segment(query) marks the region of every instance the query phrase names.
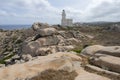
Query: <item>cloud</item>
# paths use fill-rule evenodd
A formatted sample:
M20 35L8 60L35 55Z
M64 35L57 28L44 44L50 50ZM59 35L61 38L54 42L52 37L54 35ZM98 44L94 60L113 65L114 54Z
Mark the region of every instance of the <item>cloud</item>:
M30 19L35 21L36 20L42 21L44 19L45 22L47 22L54 23L51 21L47 21L51 19L52 19L56 20L55 19L59 20L56 18L60 18L57 16L59 16L59 12L57 8L53 7L48 1L49 0L13 0L11 1L5 0L0 2L3 2L1 3L0 4L0 8L1 6L0 11L0 17L4 17L2 16L6 17L4 16L11 18L12 21L12 17L21 18L25 19L26 18ZM46 21L45 20L46 18Z
M95 21L98 20L99 21L100 20L105 21L103 20L107 21L111 20L112 21L116 20L114 21L119 21L120 19L117 18L117 20L115 16L119 16L120 18L120 10L119 12L120 7L119 4L120 6L120 1L118 0L97 0L99 1L95 0L97 1L93 0L94 5L89 5L88 8L88 10L84 13L89 13L87 14L86 14L86 18L91 21Z
M0 10L0 16L6 16L7 14L7 12L2 10Z
M119 7L120 3L120 0L91 0L88 5L84 5L84 9L79 8L81 7L76 8L69 6L65 8L67 11L70 11L69 16L72 16L73 19L74 17L75 21L81 22L80 21L86 22L84 21L120 21L120 19L117 17L120 17L120 5Z
M15 13L19 15L20 15L23 14L21 15L26 14L35 14L36 15L41 14L45 12L48 14L48 13L57 10L55 8L51 6L47 0L13 0L9 2L4 2L4 0L1 6L0 5L1 9L2 9L8 13L8 14L11 13Z
M55 5L52 4L55 1L53 0L10 0L12 1L6 0L0 0L0 22L2 21L3 23L3 18L6 18L6 20L14 23L14 22L18 23L22 23L26 22L31 23L35 21L45 22L52 23L60 23L61 19L61 13L62 9L65 9L67 14L67 17L72 18L73 18L75 22L86 21L104 21L119 21L120 19L117 17L120 17L120 10L119 12L120 6L120 0L83 0L78 0L74 1L70 0L66 3L65 2L63 7L62 4L64 1L65 0L60 0L56 1ZM58 2L61 2L59 7L57 6L55 6L60 3ZM16 22L19 19L24 21L20 21ZM83 3L84 5L81 4ZM5 20L4 23L6 22ZM70 1L70 5L69 3Z

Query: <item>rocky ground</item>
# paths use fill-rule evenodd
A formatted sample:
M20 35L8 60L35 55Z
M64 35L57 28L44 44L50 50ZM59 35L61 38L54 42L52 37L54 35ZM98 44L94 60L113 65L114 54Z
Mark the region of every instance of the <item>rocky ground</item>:
M40 56L44 56L50 54L58 52L61 52L70 51L76 48L78 47L76 46L81 46L81 43L84 41L90 39L88 40L92 39L88 37L91 35L87 35L80 33L82 32L67 29L66 31L64 28L56 26L57 27L51 26L47 25L49 24L38 23L34 23L31 28L27 29L19 30L8 31L4 31L4 30L0 32L1 37L0 38L1 42L0 45L0 63L4 64L0 66L6 66L18 63L20 63L28 61L32 59L32 57Z
M48 24L38 23L34 23L31 28L27 29L17 30L8 31L6 30L0 30L0 76L0 80L120 80L120 51L119 32L115 32L112 30L108 30L107 28L101 27L62 27L58 25L59 26L49 26ZM104 45L102 46L99 45Z

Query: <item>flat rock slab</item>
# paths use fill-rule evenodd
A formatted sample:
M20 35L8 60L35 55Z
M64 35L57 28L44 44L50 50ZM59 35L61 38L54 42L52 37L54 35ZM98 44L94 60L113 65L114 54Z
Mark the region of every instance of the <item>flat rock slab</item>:
M96 45L92 45L94 46L90 46L84 49L83 49L81 54L88 56L95 56L93 55L99 53L103 54L112 55L113 56L120 57L120 46L106 46Z
M101 67L101 68L109 70L115 72L120 73L120 58L118 57L116 57L108 55L102 55L97 58L94 58L90 60L90 64L91 63L94 65ZM98 55L98 54L97 53L97 55Z
M85 68L85 70L89 72L94 73L105 76L106 77L108 77L113 80L120 80L120 74L118 73L113 72L105 70L96 66L92 65L86 65Z
M107 46L109 47L105 47L95 53L100 53L110 55L118 57L120 57L120 46Z
M75 80L112 80L110 79L105 77L95 74L87 72L81 68L81 69L78 70L78 74L79 74L76 78Z

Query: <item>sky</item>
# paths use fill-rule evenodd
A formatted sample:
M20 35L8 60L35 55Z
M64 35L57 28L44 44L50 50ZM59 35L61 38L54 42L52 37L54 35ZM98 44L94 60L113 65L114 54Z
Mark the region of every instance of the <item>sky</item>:
M0 0L0 24L33 24L35 22L41 22L51 24L60 24L61 20L61 15L63 8L66 12L67 16L67 18L72 18L74 22L86 22L103 21L120 21L120 0Z

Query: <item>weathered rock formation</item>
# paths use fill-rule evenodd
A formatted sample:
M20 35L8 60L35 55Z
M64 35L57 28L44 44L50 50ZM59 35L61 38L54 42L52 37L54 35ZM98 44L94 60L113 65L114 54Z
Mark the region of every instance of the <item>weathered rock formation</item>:
M89 67L87 64L86 68L87 66L87 69L89 69L93 68L93 70L96 69L94 70L101 74L106 74L106 76L110 75L109 77L113 78L115 80L119 80L120 78L120 46L110 46L106 47L98 45L93 45L95 46L91 46L86 48L82 51L82 55L88 57L89 63L92 65L99 67L99 68L96 68L89 65ZM102 68L104 70L101 70ZM99 69L100 67L101 69Z
M32 60L30 57L43 56L54 53L59 52L65 52L73 50L75 47L81 45L82 41L88 40L89 38L89 37L78 31L74 30L65 29L61 27L56 26L56 27L48 25L48 24L41 23L37 22L39 23L34 23L31 28L18 30L10 30L12 31L6 30L1 30L0 33L0 59L1 67L4 66L6 66L18 63L22 63L27 61Z
M40 29L48 28L49 26L46 22L46 24L43 23L37 22L32 25L32 29L36 31Z
M0 66L0 80L34 80L39 78L40 79L46 80L55 79L59 78L59 80L65 79L66 80L111 80L109 79L116 80L120 80L120 51L120 46L108 46L106 47L98 45L91 46L87 45L81 45L87 48L83 49L80 56L75 52L70 51L73 49L76 50L75 46L78 46L80 50L81 43L82 44L88 44L86 43L91 41L88 41L92 39L95 37L88 34L81 33L78 29L80 28L75 28L65 27L67 28L49 26L48 24L38 23L34 23L30 29L10 31L4 31L0 32L0 42L1 40L0 47L0 64L1 62ZM49 76L52 78L48 79L50 77Z
M4 68L0 68L0 80L27 80L25 79L30 80L34 80L35 76L37 78L38 75L39 79L40 79L44 77L39 77L42 71L42 75L44 70L46 73L47 69L49 73L44 74L44 76L48 74L49 76L51 75L49 71L50 70L54 71L54 70L58 71L60 70L67 71L67 73L69 73L73 74L72 76L76 78L72 79L73 80L110 80L110 79L94 74L86 72L81 66L81 64L82 58L72 53L63 53L59 52L61 53L51 54L47 56L43 56L39 57L36 59L32 61L27 62L22 64L17 64ZM51 74L53 74L55 75L50 77L52 78L56 76L55 72ZM66 75L62 75L62 73L60 78L65 77L66 77ZM48 80L48 76L47 76L45 77L44 78L44 79ZM60 76L59 73L58 76ZM67 75L70 76L70 75L71 74ZM67 78L65 79L70 79L68 78Z
M93 45L95 46L90 46L86 48L82 51L82 54L92 56L95 54L99 53L104 54L110 55L118 57L120 57L120 46L109 46L105 47L100 45Z
M59 31L56 29L52 27L48 27L48 26L47 24L47 28L45 24L35 23L34 23L32 27L33 29L34 31L35 29L36 35L37 36L32 36L34 37L30 38L24 42L22 52L22 54L30 54L32 56L42 56L53 53L57 52L61 52L68 51L74 49L75 45L76 45L81 42L81 41L77 39L72 35L74 34L66 34L66 32L64 31ZM71 36L68 36L69 35Z
M69 27L51 26L47 24L36 22L38 23L34 23L31 28L18 30L10 30L12 31L6 30L1 30L0 33L0 63L2 63L4 67L5 64L6 66L9 65L17 63L22 63L30 60L23 60L26 59L22 56L25 55L29 57L30 56L34 57L39 56L45 56L45 55L54 53L59 52L65 52L70 51L77 47L78 45L78 47L82 45L83 46L85 42L86 41L90 41L88 40L92 39L90 35L82 33L78 30L76 29L78 28L73 29ZM17 55L17 59L16 57Z

